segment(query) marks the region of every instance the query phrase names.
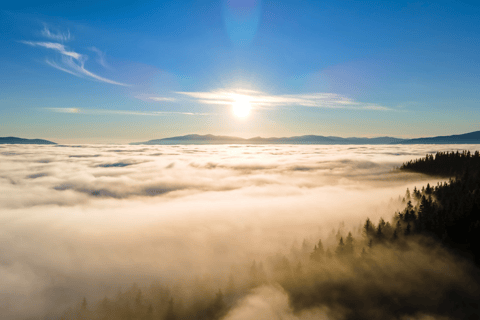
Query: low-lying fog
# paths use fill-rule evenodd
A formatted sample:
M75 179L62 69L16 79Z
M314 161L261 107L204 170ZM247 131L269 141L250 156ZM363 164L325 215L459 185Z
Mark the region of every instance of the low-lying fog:
M381 216L388 220L401 205L397 200L407 189L435 183L442 180L416 174L402 173L392 170L404 162L435 151L478 150L479 146L452 145L328 146L104 146L97 145L65 146L3 145L0 149L0 313L3 319L24 319L62 311L86 296L90 301L111 295L135 282L142 286L155 280L168 285L207 275L224 280L234 270L280 252L286 254L307 239L312 245L322 238L326 248L335 246L337 240L330 235L344 221L344 229L359 237L358 230L368 216L375 223ZM280 305L278 313L289 308L288 297L281 289L273 285L258 288L227 315L229 319L261 318L249 306L257 295L265 297L265 304ZM323 310L304 311L302 319L319 318ZM288 315L283 319L296 319L292 312ZM276 317L264 314L264 319Z

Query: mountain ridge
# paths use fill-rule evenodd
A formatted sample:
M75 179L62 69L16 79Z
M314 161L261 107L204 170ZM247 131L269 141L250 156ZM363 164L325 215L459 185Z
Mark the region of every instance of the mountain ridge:
M129 143L132 145L161 145L194 144L321 144L343 144L435 144L480 144L480 131L476 131L468 133L446 136L440 136L409 139L405 139L386 136L370 138L352 137L347 138L332 136L309 135L286 137L271 137L265 138L261 137L245 138L230 136L218 136L210 134L205 135L193 134L151 140L143 142L139 142Z
M48 140L42 139L28 139L10 136L8 137L0 137L0 144L45 144L49 145L54 144L58 144L56 143Z

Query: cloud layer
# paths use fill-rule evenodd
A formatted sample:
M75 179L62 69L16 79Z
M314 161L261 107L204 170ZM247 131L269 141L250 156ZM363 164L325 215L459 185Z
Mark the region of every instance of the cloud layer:
M341 221L346 221L346 228L356 229L368 215L374 221L381 216L390 216L395 208L388 205L390 199L404 193L406 187L420 186L437 180L418 175L392 172L393 167L429 152L455 149L460 146L102 146L97 145L39 146L1 145L0 150L0 253L0 287L7 288L0 293L0 312L8 319L23 318L61 310L82 297L94 298L115 292L119 286L155 279L168 283L176 279L188 279L208 272L220 277L230 272L232 267L261 260L272 253L288 251L295 241L325 237L327 245L334 245L335 239L327 240L331 230ZM265 288L253 294L280 306L290 314L288 300L280 289ZM240 319L253 302L247 299L229 319ZM325 314L328 310L318 309L315 314ZM473 150L479 146L461 147ZM309 319L307 314L299 319Z
M297 106L336 109L369 110L390 110L389 108L375 104L359 102L349 98L333 93L317 93L303 94L275 95L267 94L259 91L249 90L218 90L207 92L176 92L179 94L187 96L194 99L199 103L217 105L230 105L234 102L240 100L248 101L253 107L260 108L270 108L282 106L286 106L290 107Z

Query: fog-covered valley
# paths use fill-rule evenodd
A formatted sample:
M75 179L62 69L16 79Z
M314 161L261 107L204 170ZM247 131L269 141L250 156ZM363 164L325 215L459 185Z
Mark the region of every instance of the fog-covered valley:
M93 318L111 319L106 315L94 315L95 305L105 297L112 301L130 292L133 302L138 294L133 288L143 288L142 318L168 319L174 300L177 319L203 308L196 301L214 301L219 289L224 297L221 313L198 311L198 319L352 319L351 310L359 310L358 318L443 319L432 311L446 301L448 294L463 294L466 302L476 295L478 288L472 284L469 264L433 244L428 251L412 242L399 253L383 247L370 248L369 257L359 260L366 245L362 239L362 226L367 217L376 223L381 218L389 219L404 206L401 201L406 189L436 184L445 179L394 170L403 163L436 151L479 150L478 145L295 146L291 145L154 146L68 145L47 146L22 145L1 145L0 153L0 312L5 319L81 318L76 311L84 297ZM338 259L334 255L340 237L346 239L348 232L353 234L355 252L350 258ZM319 240L332 257L318 264L311 262L310 255ZM153 302L163 289L169 292L163 307L156 306ZM392 304L398 304L398 310L392 310Z

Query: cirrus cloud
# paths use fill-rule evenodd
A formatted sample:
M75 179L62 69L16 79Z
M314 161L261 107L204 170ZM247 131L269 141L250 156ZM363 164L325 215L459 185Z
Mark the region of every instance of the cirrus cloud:
M71 39L71 35L69 29L66 33L60 32L56 32L52 31L48 28L46 24L44 24L44 28L41 32L41 34L42 36L53 40L60 41L68 41Z
M41 47L54 50L61 54L60 61L55 61L47 58L45 61L48 65L54 68L78 77L90 79L106 83L122 86L129 86L129 85L100 76L90 71L85 68L85 62L89 59L87 55L78 53L67 49L62 43L34 41L18 41L21 43L35 47Z

